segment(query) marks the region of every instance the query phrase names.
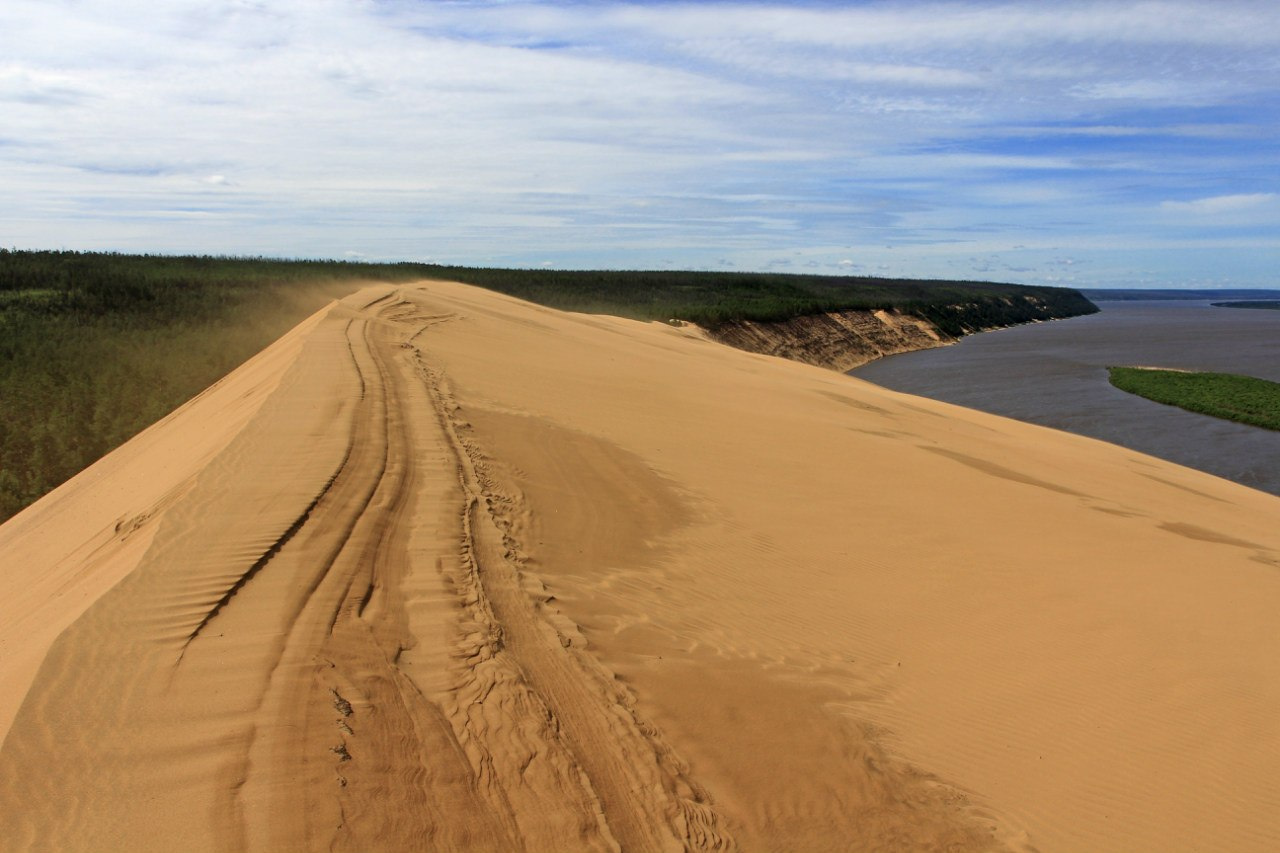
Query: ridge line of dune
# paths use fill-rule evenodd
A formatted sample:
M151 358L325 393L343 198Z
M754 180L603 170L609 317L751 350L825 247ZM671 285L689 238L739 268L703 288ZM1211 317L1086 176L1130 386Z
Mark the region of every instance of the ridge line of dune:
M4 702L0 703L0 745L4 740L42 658L60 632L96 600L135 568L151 544L161 518L191 487L201 471L256 414L275 389L302 348L305 338L338 303L332 301L221 379L0 526L0 547L6 558L0 569L0 580L13 592L0 602L0 650L4 651L5 667L0 676ZM41 572L16 583L17 573L38 567ZM210 406L219 413L216 422L209 423L202 414Z
M198 476L192 488L162 516L155 540L136 568L73 623L53 644L0 753L0 788L9 788L18 778L34 794L16 803L10 814L14 827L40 826L37 815L45 813L41 838L52 849L84 849L105 843L119 848L155 846L185 829L179 813L140 814L141 805L156 794L130 771L135 761L170 779L166 796L200 799L213 814L235 814L234 799L246 774L244 757L252 742L263 674L277 661L282 643L270 626L289 623L307 584L295 580L300 567L286 559L300 544L295 535L245 583L244 575L298 518L298 507L314 499L350 451L344 413L352 410L344 394L328 396L325 388L344 388L347 352L333 345L342 334L334 319L346 307L338 302L311 328L272 396ZM102 714L91 737L68 755L66 768L45 768L34 756L55 751L66 726L85 707L99 707ZM190 737L213 766L194 776L162 748L174 737ZM238 848L244 835L236 820L220 820L202 844ZM227 685L216 703L191 703L210 676ZM275 602L262 594L263 585L283 587L287 592ZM53 821L47 815L61 801L78 805ZM280 452L298 436L309 437L298 453ZM223 517L226 526L206 523L211 513Z

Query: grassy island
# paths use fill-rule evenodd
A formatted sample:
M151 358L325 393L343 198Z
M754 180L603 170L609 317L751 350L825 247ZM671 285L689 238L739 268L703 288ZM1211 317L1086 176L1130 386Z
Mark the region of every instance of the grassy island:
M1212 303L1212 307L1240 308L1247 309L1280 310L1280 300L1267 299L1269 300L1251 300L1218 302Z
M1280 383L1242 375L1132 367L1109 367L1110 382L1117 388L1163 404L1176 406L1186 410L1273 430L1280 430Z

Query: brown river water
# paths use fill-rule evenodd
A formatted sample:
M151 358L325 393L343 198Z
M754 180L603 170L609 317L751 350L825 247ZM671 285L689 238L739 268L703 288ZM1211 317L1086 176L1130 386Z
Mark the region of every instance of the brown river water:
M1280 432L1243 425L1158 404L1118 390L1108 383L1107 365L1137 365L1244 374L1280 382L1280 310L1217 308L1200 301L1112 302L1094 300L1102 310L1099 314L978 334L948 347L893 356L857 368L850 374L886 387L1100 439L1280 495Z

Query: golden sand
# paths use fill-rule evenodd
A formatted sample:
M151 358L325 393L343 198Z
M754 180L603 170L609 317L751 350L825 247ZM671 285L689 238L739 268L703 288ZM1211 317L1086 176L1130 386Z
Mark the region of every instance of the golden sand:
M0 528L0 850L762 850L1275 851L1280 842L1280 500L1113 446L884 390L837 373L720 347L694 329L556 312L460 284L367 288L323 311L213 388Z

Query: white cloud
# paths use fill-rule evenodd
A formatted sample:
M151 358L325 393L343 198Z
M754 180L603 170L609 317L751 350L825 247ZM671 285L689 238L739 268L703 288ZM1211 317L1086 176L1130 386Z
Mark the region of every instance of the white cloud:
M854 81L900 85L911 87L938 88L953 88L976 87L984 82L983 75L962 69L934 67L922 65L849 63L838 63L832 67L832 76L843 77Z
M1277 198L1276 193L1248 193L1216 196L1187 201L1163 201L1160 206L1163 210L1204 215L1211 215L1229 213L1253 209L1268 204Z
M684 2L669 4L276 0L269 2L7 0L0 8L0 186L5 187L4 236L38 245L321 254L336 245L358 245L372 257L438 256L445 261L535 263L550 255L583 264L633 256L663 264L705 248L707 265L726 257L745 269L811 246L913 246L971 242L977 234L1010 234L1009 246L1052 232L1084 240L1150 241L1178 218L1150 213L1250 211L1259 175L1274 174L1280 4L1258 2L1192 3L886 2L836 6ZM838 269L841 260L870 265L846 248L805 260ZM1193 186L1205 199L1160 204ZM199 228L165 211L200 211ZM1188 139L1217 147L1204 151L1181 148Z
M74 75L52 70L30 67L11 62L0 66L0 102L18 102L30 104L55 106L72 104L90 96L92 90Z
M1243 139L1260 137L1260 129L1244 124L1204 124L1155 125L1069 125L1011 126L1002 128L1002 132L1011 136L1034 137L1072 136L1121 138L1162 136L1190 138L1221 139Z
M714 33L727 37L756 37L785 42L846 47L891 45L916 49L994 44L1004 49L1030 41L1081 43L1240 45L1275 44L1278 15L1274 4L1263 2L1220 2L1211 5L1187 0L1183 2L971 3L889 3L849 8L808 9L687 3L679 6L623 7L611 16L623 23L675 37Z
M1109 80L1089 82L1070 88L1069 93L1075 97L1087 100L1134 101L1185 103L1201 101L1212 98L1222 86L1213 82L1190 82L1183 80L1159 79L1134 79L1130 80Z

